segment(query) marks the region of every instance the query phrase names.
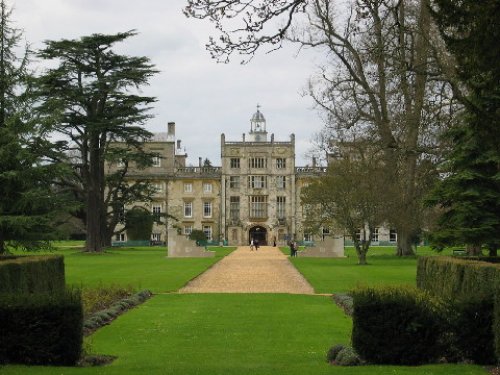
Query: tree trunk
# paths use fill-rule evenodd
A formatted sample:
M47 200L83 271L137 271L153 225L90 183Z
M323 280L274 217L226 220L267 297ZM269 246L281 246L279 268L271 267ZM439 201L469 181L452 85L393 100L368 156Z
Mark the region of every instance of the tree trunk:
M86 228L87 232L86 249L89 252L102 252L102 213L101 192L100 180L101 180L100 162L100 157L98 137L91 136L90 140L89 155L89 173L87 199L87 209Z
M396 255L401 256L408 256L415 255L415 254L412 247L412 236L410 235L410 231L405 230L403 229L399 229L398 232L397 244L397 248Z
M3 240L2 236L0 232L0 255L5 255L6 253L6 248L4 238Z

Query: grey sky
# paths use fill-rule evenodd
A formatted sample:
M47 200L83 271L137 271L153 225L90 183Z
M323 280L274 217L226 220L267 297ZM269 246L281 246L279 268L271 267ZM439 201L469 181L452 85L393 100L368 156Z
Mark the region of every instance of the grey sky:
M109 33L137 29L140 34L120 46L120 50L132 55L147 55L161 73L153 78L149 87L143 89L143 94L156 96L158 100L153 111L155 118L149 121L147 129L154 132L166 131L167 122L176 121L177 138L181 140L189 156L188 163L196 164L199 157L207 157L217 166L220 162L220 134L225 132L227 141L240 140L243 133L248 131L251 117L258 102L266 119L269 133L275 133L275 140L288 140L291 133L295 133L297 164L304 165L311 162L305 158L305 153L310 149L312 135L321 129L322 121L314 109L311 99L301 95L315 69L314 55L303 51L297 56L297 47L291 46L270 54L259 53L248 65L240 65L237 57L231 64L218 64L211 59L204 47L209 35L213 30L208 22L186 19L181 11L185 0L70 0L18 0L10 3L14 5L13 19L17 27L24 29L24 36L34 49L41 47L43 40L51 39L74 38L93 33Z

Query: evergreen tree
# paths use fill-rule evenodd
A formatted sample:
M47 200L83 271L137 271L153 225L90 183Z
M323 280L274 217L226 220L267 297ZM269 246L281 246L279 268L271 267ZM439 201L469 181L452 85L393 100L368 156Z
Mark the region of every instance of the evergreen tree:
M482 245L487 245L491 254L495 255L500 243L500 145L498 141L500 137L500 66L498 62L500 58L500 29L497 24L500 14L500 1L496 0L474 1L434 0L432 11L448 49L455 58L458 78L462 86L463 95L458 95L465 108L465 112L456 126L448 132L447 136L451 144L446 171L448 175L441 181L429 202L438 204L444 209L439 224L432 237L438 246L453 244L466 244L471 251L477 252Z
M58 62L58 66L45 72L38 80L37 95L41 103L39 110L53 125L54 129L69 139L67 151L72 158L73 167L75 171L74 186L79 187L84 203L84 214L87 237L86 250L92 252L101 252L103 246L109 242L109 231L107 227L108 208L115 209L116 218L124 206L112 201L112 197L106 189L109 178L106 174L105 167L106 158L112 161L120 161L134 160L140 165L151 164L151 156L143 152L142 147L143 141L152 135L140 126L151 117L148 113L149 105L154 102L155 98L136 94L137 89L148 82L149 78L157 72L146 57L134 57L117 54L112 50L113 46L136 34L133 30L112 35L95 34L74 40L47 41L44 49L38 53L41 58ZM112 182L117 189L125 187L123 169L117 169L116 177L122 175L122 183ZM120 146L115 148L113 142L120 142ZM119 191L116 196L121 196Z
M8 245L33 249L54 236L57 212L64 207L64 196L54 191L52 183L61 176L59 165L52 162L55 153L51 144L44 137L44 131L31 116L31 99L29 85L30 73L28 69L29 51L26 47L22 58L16 55L21 37L21 31L11 26L11 11L4 0L0 4L0 197L0 254L5 253Z

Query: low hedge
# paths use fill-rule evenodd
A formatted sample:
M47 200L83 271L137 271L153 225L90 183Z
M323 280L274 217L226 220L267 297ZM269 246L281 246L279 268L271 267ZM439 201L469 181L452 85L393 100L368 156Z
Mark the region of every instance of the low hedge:
M439 300L427 293L414 288L386 288L382 289L368 288L354 290L352 294L354 301L353 315L352 344L357 353L366 361L379 364L416 365L434 362L440 357L443 351L441 338L444 325L442 317L445 315L443 311L444 307Z
M19 363L33 365L74 365L80 357L82 346L82 325L83 317L81 300L79 291L66 291L61 293L49 294L24 294L20 295L8 294L0 295L1 302L0 307L0 364L13 363Z
M421 257L418 262L417 271L417 286L446 301L450 310L450 328L457 340L456 345L461 355L478 363L491 363L500 359L500 267L496 258L481 258Z
M500 267L493 263L448 257L420 257L418 261L417 270L417 287L427 291L446 300L467 298L479 295L483 297L493 298L496 292L496 280L499 275Z
M16 294L33 293L59 293L65 289L65 282L64 263L63 256L30 256L8 257L9 258L0 257L0 273L0 293L12 293Z

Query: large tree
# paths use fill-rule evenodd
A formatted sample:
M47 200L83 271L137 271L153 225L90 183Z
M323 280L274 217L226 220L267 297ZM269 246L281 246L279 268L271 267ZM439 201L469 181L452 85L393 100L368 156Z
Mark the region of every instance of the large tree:
M54 236L57 213L66 206L63 193L58 195L51 184L60 177L61 167L50 160L57 154L50 143L46 139L44 130L32 116L31 108L32 100L29 85L31 75L28 65L30 55L27 46L23 50L20 44L22 32L11 25L11 11L4 0L0 2L0 197L0 254L5 253L8 245L33 249ZM20 57L15 52L23 52Z
M100 252L109 241L109 230L106 225L109 210L116 209L115 216L119 216L123 200L117 204L112 203L113 193L106 195L107 181L111 181L123 174L124 168L118 169L113 177L106 177L106 159L127 163L128 159L144 165L151 156L146 156L142 149L142 143L152 135L141 126L151 116L148 111L155 98L138 94L138 90L157 72L147 57L138 57L116 54L113 50L114 45L136 34L135 30L111 35L94 34L74 40L46 41L46 47L39 52L39 58L56 61L57 67L49 69L38 79L37 93L41 103L39 111L47 116L48 121L52 123L54 130L65 136L68 141L68 154L72 157L76 184L80 184L84 199L84 215L86 226L86 250L92 252ZM126 183L113 181L117 199L124 196L122 190Z
M358 258L358 263L362 265L367 264L366 256L371 244L371 239L376 227L382 225L390 196L381 152L375 149L365 142L358 140L357 141L337 144L337 152L329 164L327 174L316 179L302 190L301 197L302 204L306 207L305 225L311 232L316 232L323 227L343 229L352 238Z
M500 244L500 145L498 141L500 137L500 53L498 20L500 16L500 1L496 0L475 1L433 0L432 12L453 62L450 77L456 97L463 103L464 109L454 127L447 132L446 137L450 145L447 161L443 166L444 177L428 201L439 205L442 213L438 228L432 235L434 244L441 247L447 245L467 245L469 252L477 253L484 244L489 248L490 254L495 255Z
M325 131L345 129L373 140L374 147L378 147L385 155L385 166L393 175L393 210L388 212L387 220L398 230L398 255L413 255L412 240L420 230L423 216L421 198L429 188L419 177L435 157L438 122L451 107L446 83L440 81L439 73L436 69L429 40L431 25L427 0L358 0L351 5L331 0L254 1L250 0L229 1L189 0L185 11L188 16L211 19L221 35L210 39L208 48L216 59L227 61L233 52L251 57L262 46L280 47L284 40L291 40L305 46L321 50L330 58L329 65L324 67L311 91L318 105L328 113L329 128Z

